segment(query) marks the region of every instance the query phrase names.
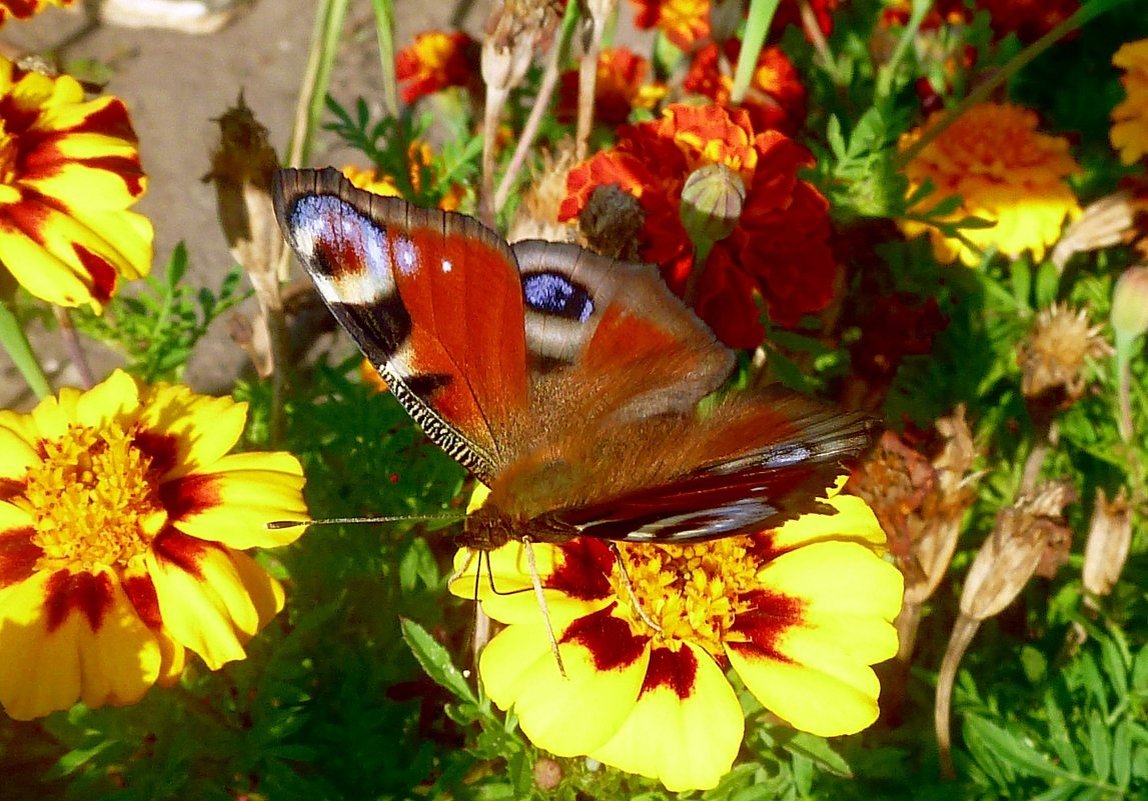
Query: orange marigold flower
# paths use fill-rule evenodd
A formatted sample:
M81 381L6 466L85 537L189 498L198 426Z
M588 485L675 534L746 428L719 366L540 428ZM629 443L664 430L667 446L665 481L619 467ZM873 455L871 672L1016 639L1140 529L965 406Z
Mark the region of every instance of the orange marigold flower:
M245 656L244 646L283 606L282 586L240 549L282 545L298 538L301 528L270 530L267 521L306 518L300 462L288 453L228 453L242 435L247 405L197 394L180 385L141 385L120 370L91 391L64 390L25 415L0 410L0 702L11 717L28 720L82 701L90 706L135 703L154 683L175 681L191 649L212 669Z
M111 96L85 101L82 86L70 76L53 77L23 70L0 56L0 265L34 296L62 306L89 304L98 310L115 292L119 277L140 278L151 269L153 229L146 217L128 210L144 193L147 180L140 166L136 137L123 102Z
M681 193L689 174L710 164L721 164L745 186L745 198L740 216L730 235L715 243L695 280L694 308L724 342L735 348L756 347L764 336L755 297L762 297L773 323L794 326L804 314L823 309L831 299L837 266L828 243L830 232L827 200L809 183L799 179L796 172L814 163L809 152L777 130L756 133L746 111L715 106L698 107L676 104L667 107L660 120L620 128L618 144L575 167L567 177L567 195L558 211L561 220L576 219L597 187L612 184L636 198L645 217L638 244L640 258L659 265L671 289L684 295L693 269L694 249L681 218Z
M486 614L508 625L483 650L478 669L488 696L502 709L513 709L524 734L540 747L560 756L584 755L632 773L659 779L670 791L713 788L729 770L742 744L744 714L725 672L731 668L758 702L795 728L825 736L857 732L877 719L878 680L870 666L894 655L898 642L892 623L901 605L903 582L898 569L881 558L885 537L872 511L859 498L829 492L832 514L809 514L762 533L690 545L620 544L616 555L603 541L580 537L558 545L531 546L566 675L560 674L534 594L522 543L512 543L489 554L490 581L476 579L478 560L460 550L450 590L467 598L477 589Z
M21 20L29 19L39 13L49 5L62 6L71 6L76 0L0 0L0 25L2 25L10 18Z
M1112 110L1113 123L1109 137L1114 147L1119 150L1122 163L1129 165L1144 157L1148 152L1148 38L1123 45L1113 57L1112 64L1124 70L1121 81L1127 97Z
M749 113L755 132L773 128L794 135L804 122L806 114L806 92L796 68L779 48L769 46L762 49L751 80L750 90L741 106ZM731 39L726 42L721 53L717 45L712 43L700 49L695 55L683 83L683 89L707 97L718 105L728 106L733 80L728 68L724 68L720 55L725 54L727 66L736 63L741 44Z
M946 236L932 225L906 220L899 223L908 237L928 232L938 261L951 262L958 258L967 265L977 265L984 249L995 248L1014 259L1029 250L1037 261L1044 257L1045 248L1057 240L1065 218L1080 214L1079 203L1065 179L1081 170L1069 152L1068 140L1036 132L1037 118L1033 111L1010 104L983 103L970 109L917 154L904 168L913 193L928 180L936 190L909 211L923 214L941 198L956 195L963 199L960 207L944 219L952 222L971 215L995 223L991 227L966 229L961 232L970 244ZM908 148L946 114L938 111L921 127L901 137L900 149Z
M661 82L646 83L650 72L650 65L648 60L626 48L605 48L599 54L595 92L595 116L599 122L611 126L620 125L627 120L632 109L651 109L667 94L667 87ZM559 118L564 121L572 121L577 111L579 79L578 70L568 70L562 74L559 90Z
M402 89L402 99L409 104L424 96L452 86L466 86L477 72L476 54L478 44L465 32L426 31L417 35L413 43L399 52L396 57L396 78L405 84Z
M639 29L659 28L672 44L684 51L690 51L699 42L707 39L711 36L710 15L711 0L630 0L636 8L634 24Z

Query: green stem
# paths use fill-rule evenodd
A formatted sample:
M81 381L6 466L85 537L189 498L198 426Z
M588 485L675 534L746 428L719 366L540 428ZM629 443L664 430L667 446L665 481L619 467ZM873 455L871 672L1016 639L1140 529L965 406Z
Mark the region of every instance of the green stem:
M933 4L931 0L916 0L912 5L911 15L890 58L880 69L877 84L876 97L883 98L889 95L893 80L901 63L916 40L917 33L924 18Z
M1018 53L988 80L981 84L956 106L948 110L937 124L930 126L915 143L894 158L895 169L902 169L924 150L935 139L972 107L985 101L1001 86L1043 52L1065 36L1089 22L1096 17L1128 1L1124 0L1098 0L1081 6L1073 15L1063 21L1039 39Z
M307 67L300 90L288 156L285 162L287 166L301 166L307 161L312 147L312 139L322 113L348 4L348 0L319 0Z
M398 91L395 67L394 34L394 14L392 0L372 0L376 21L376 26L383 83L383 100L387 113L392 117L397 117L399 113Z
M41 399L52 395L50 386L41 366L32 349L24 330L6 302L0 302L0 343L20 371L30 389Z
M733 85L731 90L730 103L735 106L743 102L747 92L770 25L781 0L751 0L740 52L735 70Z

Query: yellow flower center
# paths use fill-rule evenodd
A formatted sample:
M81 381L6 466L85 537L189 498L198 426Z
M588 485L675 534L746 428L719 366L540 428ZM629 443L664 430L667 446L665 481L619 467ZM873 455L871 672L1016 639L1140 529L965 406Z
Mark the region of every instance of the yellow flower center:
M743 538L728 538L694 545L680 546L619 546L622 566L615 564L610 579L620 606L628 611L632 630L637 634L652 635L658 643L675 649L686 639L716 656L724 654L723 644L738 614L749 610L748 591L759 586L756 576L761 566L750 550L750 541ZM633 591L632 596L626 585L627 576ZM642 608L634 610L634 600Z
M114 422L99 428L73 424L58 440L41 441L43 460L28 472L25 493L34 517L34 542L45 552L37 565L38 570L70 569L89 571L98 566L123 567L145 552L168 519L158 495L158 482L149 470L152 458L133 444L134 436Z

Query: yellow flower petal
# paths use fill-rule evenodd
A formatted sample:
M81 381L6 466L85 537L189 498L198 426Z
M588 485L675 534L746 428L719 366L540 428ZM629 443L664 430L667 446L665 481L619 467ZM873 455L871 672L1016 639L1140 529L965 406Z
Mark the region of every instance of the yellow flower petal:
M542 625L519 624L501 631L485 649L480 660L480 670L487 693L501 709L513 707L523 732L532 742L559 756L572 756L586 754L601 746L615 734L632 710L642 684L649 658L649 648L642 648L616 666L603 670L596 663L594 654L581 643L567 642L559 645L567 676L562 677L550 648L545 629ZM610 618L625 627L624 621Z
M136 702L157 679L161 653L153 635L140 620L113 574L107 572L95 577L71 577L73 581L100 582L97 586L109 593L98 610L91 607L91 589L84 587L66 600L66 617L52 622L48 609L58 609L60 602L44 603L62 574L37 573L29 579L0 592L0 700L13 718L27 719L70 706L80 699L92 708L106 703L121 704ZM98 625L93 627L90 615L99 614Z
M77 398L74 422L79 424L99 428L114 420L123 422L129 416L133 417L139 405L139 392L136 383L126 372L117 369L105 380Z
M830 650L820 661L835 668L831 673L825 672L816 665L776 661L746 649L727 644L727 654L733 667L751 692L765 707L794 727L821 736L832 736L857 732L872 724L877 719L879 684L873 671L865 666L853 665L850 670L836 669L844 666L835 660L840 656ZM808 659L812 656L810 648L800 648Z
M234 548L271 547L293 542L305 529L301 526L269 530L267 523L274 520L307 518L307 510L301 495L304 480L298 459L286 453L240 453L222 457L214 463L216 472L186 476L170 483L174 506L182 512L172 521L177 529L200 539L222 543Z
M246 589L243 576L224 548L195 541L181 535L167 535L163 553L149 552L146 558L147 569L154 583L163 623L176 642L199 654L210 669L215 670L227 662L245 658L244 643L258 627L259 614Z
M812 513L787 521L771 532L771 544L778 549L786 550L819 541L849 539L868 544L883 552L886 541L886 536L871 508L860 497L839 493L840 486L844 484L845 477L841 478L836 489L830 490L830 496L820 501L834 509L834 514Z
M142 426L154 434L169 436L177 439L174 465L161 479L165 480L210 469L238 442L246 421L247 405L226 397L213 397L195 394L188 387L181 385L160 385L152 390L140 418Z
M18 480L22 478L30 467L38 461L39 457L34 449L24 436L0 423L0 483L5 479L12 480Z
M713 788L731 767L740 747L744 731L743 713L735 693L722 671L705 651L687 644L676 654L664 649L653 650L646 680L648 686L659 664L693 663L696 670L690 688L675 687L671 680L643 690L633 710L615 736L603 746L590 752L590 757L628 772L658 779L672 792Z
M456 552L454 565L455 573L449 585L450 591L458 597L474 599L476 590L485 614L502 623L538 623L541 611L535 594L523 543L513 541L491 552L472 551L464 548ZM558 547L542 543L532 543L538 575L543 582L548 611L556 626L563 626L575 618L603 608L610 603L610 598L588 601L574 598L559 590L546 588L545 581L563 561L563 554Z

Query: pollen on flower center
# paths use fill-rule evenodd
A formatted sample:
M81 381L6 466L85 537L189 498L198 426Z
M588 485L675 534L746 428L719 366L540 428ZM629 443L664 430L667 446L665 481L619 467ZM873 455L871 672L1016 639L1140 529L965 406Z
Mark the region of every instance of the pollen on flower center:
M146 550L167 521L167 514L157 494L158 483L150 470L152 458L135 446L132 434L113 422L100 428L71 424L63 438L41 441L42 462L28 470L25 495L35 522L33 540L44 552L36 569L68 568L89 571L98 566L124 567Z
M621 560L641 612L634 609L619 564L615 566L610 578L621 607L628 610L632 628L674 647L686 640L702 647L715 656L723 655L723 643L738 614L750 608L745 593L756 585L756 576L760 566L748 547L748 541L739 537L685 546L620 546ZM657 625L661 631L653 633L643 616Z

